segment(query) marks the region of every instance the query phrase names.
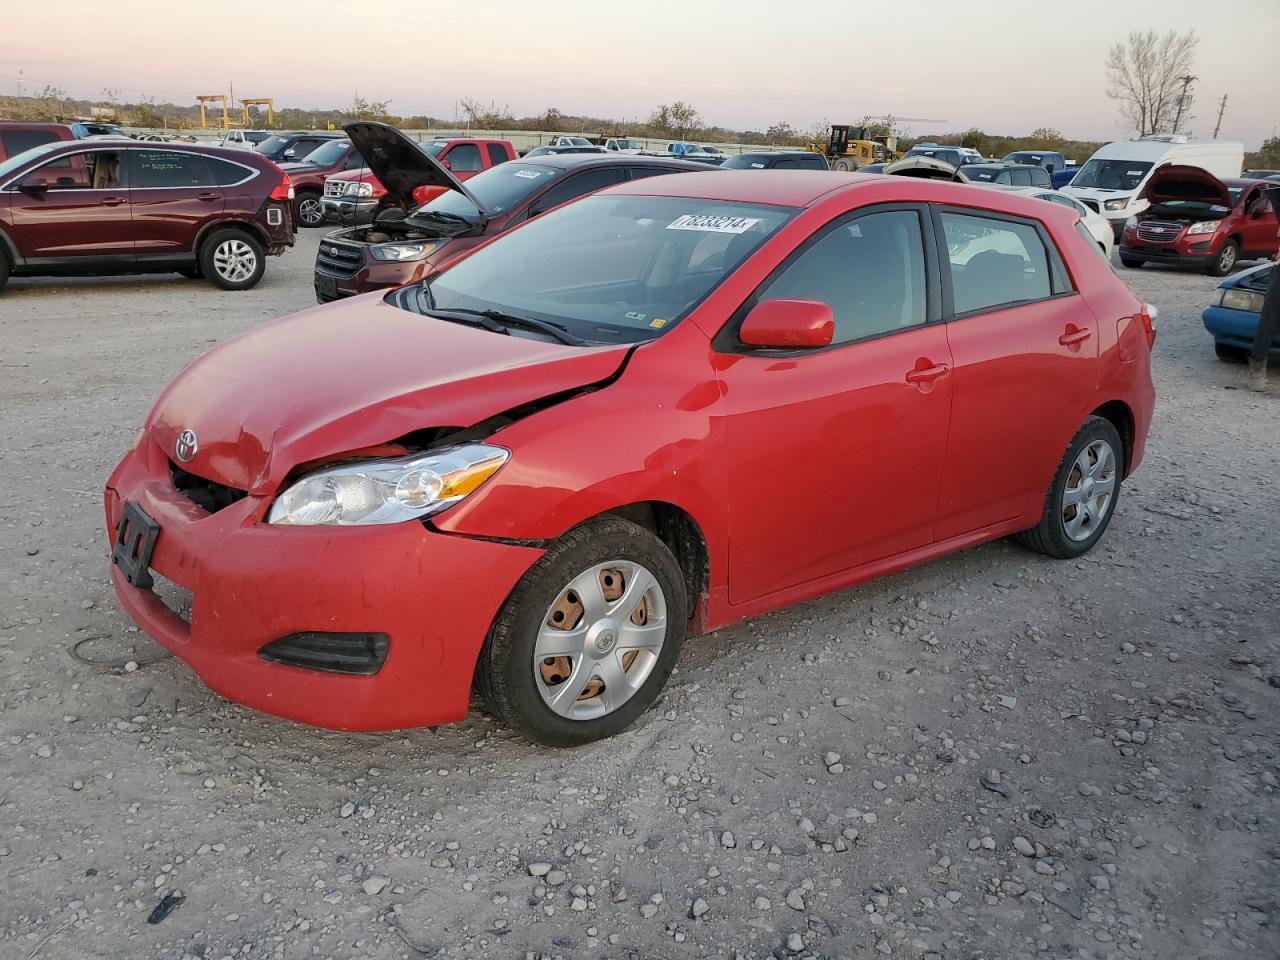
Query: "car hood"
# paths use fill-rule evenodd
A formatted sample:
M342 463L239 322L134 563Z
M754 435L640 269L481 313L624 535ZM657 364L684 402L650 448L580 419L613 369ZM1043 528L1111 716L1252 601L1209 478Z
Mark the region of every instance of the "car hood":
M1167 165L1159 168L1152 174L1140 196L1155 205L1175 200L1186 200L1216 205L1229 208L1233 206L1227 186L1220 180L1204 169L1185 165Z
M577 347L501 334L419 315L387 304L374 293L338 304L316 307L255 328L214 348L187 366L160 395L143 428L172 460L182 430L196 432L198 452L181 467L203 478L261 495L273 492L294 468L395 441L414 431L440 427L465 427L531 402L605 380L619 369L630 346Z
M931 179L947 180L960 183L970 183L969 177L947 162L932 157L917 155L918 156L905 157L887 164L883 168L882 173L892 175Z
M390 125L372 122L355 122L345 126L344 130L360 152L365 164L385 187L389 196L407 210L419 205L413 195L416 188L427 186L456 191L464 195L483 213L488 213L456 176L423 150L421 146Z

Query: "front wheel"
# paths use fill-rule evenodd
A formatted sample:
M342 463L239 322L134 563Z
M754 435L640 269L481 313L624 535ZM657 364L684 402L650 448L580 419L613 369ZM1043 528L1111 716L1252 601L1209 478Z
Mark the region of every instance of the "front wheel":
M1120 257L1121 264L1125 267L1135 269L1141 268L1145 265L1146 261L1142 259L1130 257L1127 257L1122 254Z
M845 159L841 159L836 161L834 168L836 171L847 172L852 172L856 170L856 165L851 165L850 161Z
M1229 239L1224 241L1218 253L1214 258L1207 272L1211 276L1220 277L1228 275L1237 264L1239 256L1239 250L1235 241Z
M300 193L295 200L295 212L298 223L304 227L318 227L323 223L324 213L319 194L309 191Z
M1113 516L1120 490L1124 459L1123 446L1115 426L1104 418L1093 416L1088 419L1073 438L1059 464L1046 496L1040 522L1033 528L1016 535L1017 541L1027 548L1056 558L1067 559L1083 555L1098 542Z
M232 228L214 231L204 242L200 250L199 265L202 275L224 290L246 290L256 285L263 275L265 268L265 252L261 242L246 233Z
M683 641L687 618L687 601L683 577L675 557L662 541L643 527L618 518L603 518L584 523L554 542L514 589L494 623L478 664L477 684L482 697L498 719L527 738L549 746L573 746L610 736L631 725L656 699L671 672Z

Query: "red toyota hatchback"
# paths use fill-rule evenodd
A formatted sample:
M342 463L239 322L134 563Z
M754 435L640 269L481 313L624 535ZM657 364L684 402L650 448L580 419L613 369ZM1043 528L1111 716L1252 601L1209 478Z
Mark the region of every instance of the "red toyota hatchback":
M632 181L567 205L482 245L420 283L305 311L223 343L185 369L162 394L104 493L117 595L134 620L226 697L274 714L332 728L368 730L442 723L464 717L474 683L498 718L544 744L573 745L620 732L656 699L686 637L1006 534L1052 557L1077 557L1098 543L1114 514L1122 482L1141 462L1155 399L1148 365L1154 334L1149 311L1114 274L1071 210L1016 196L939 181L812 172L734 171Z

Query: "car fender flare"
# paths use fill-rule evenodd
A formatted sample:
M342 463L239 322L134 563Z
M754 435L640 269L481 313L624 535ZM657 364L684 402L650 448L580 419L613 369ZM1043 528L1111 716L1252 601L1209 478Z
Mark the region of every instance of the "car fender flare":
M256 221L247 218L227 217L212 221L199 229L193 245L192 253L198 256L200 250L207 237L214 231L227 228L240 229L251 234L265 245L269 246L271 242L269 235Z
M15 244L8 234L4 229L0 228L0 255L6 256L11 267L15 267L24 263L24 258L21 257Z

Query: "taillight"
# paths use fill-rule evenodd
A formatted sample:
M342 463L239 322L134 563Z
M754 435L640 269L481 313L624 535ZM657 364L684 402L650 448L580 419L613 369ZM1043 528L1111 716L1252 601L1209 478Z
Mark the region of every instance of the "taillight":
M280 181L272 190L270 194L270 199L281 201L292 201L295 195L293 186L290 178L287 173L280 171Z
M1149 347L1153 347L1156 337L1155 321L1158 315L1158 310L1154 305L1147 303L1143 303L1139 316L1148 342Z

